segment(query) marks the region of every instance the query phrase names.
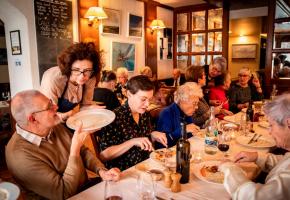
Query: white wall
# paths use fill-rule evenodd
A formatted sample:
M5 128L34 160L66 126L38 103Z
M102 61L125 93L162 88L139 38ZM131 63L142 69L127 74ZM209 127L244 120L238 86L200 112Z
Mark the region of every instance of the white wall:
M19 91L32 88L37 87L39 81L38 78L38 67L36 49L35 29L34 24L31 24L31 21L34 22L33 9L33 0L28 1L6 0L0 0L0 17L4 23L6 39L6 45L7 49L9 76L10 82L11 94L13 95ZM22 51L22 55L11 55L10 32L14 30L20 30L21 45ZM19 61L21 62L21 66L16 66L14 62Z
M102 35L100 32L100 49L104 51L104 62L106 67L112 68L111 63L111 54L112 42L116 42L133 43L135 44L135 50L136 56L134 73L138 75L140 67L145 66L145 48L144 35L145 33L143 28L143 34L142 38L136 38L128 37L127 29L128 27L128 13L134 14L143 17L143 24L144 22L144 3L140 1L132 0L121 0L123 1L115 0L100 0L99 3L100 6L103 7L115 9L121 11L121 35ZM128 75L131 76L133 75L133 72Z
M159 57L160 50L161 49L157 48L157 59L158 57L157 64L157 75L158 79L164 79L172 77L173 65L173 59L168 60L162 59L164 60L160 60ZM159 7L157 7L157 19L161 19L164 23L167 28L172 28L172 35L173 33L173 11ZM157 47L161 46L160 45L160 37L163 37L163 33L162 30L157 33ZM172 41L173 39L173 34L172 36ZM172 52L173 54L173 50L172 48Z

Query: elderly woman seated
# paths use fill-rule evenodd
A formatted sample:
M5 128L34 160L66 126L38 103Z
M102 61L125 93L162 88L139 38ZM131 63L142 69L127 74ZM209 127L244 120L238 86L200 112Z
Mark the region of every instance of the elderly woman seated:
M93 100L97 102L101 103L105 105L107 109L112 110L120 106L120 103L116 95L113 91L116 85L116 75L113 71L105 70L103 72L102 70L102 75L99 83L97 88L94 89L94 93Z
M235 156L235 162L254 162L264 170L264 171L269 172L264 184L257 184L247 179L243 170L233 163L225 163L220 166L220 170L224 172L225 176L224 183L225 188L229 192L233 199L258 199L268 200L277 199L290 199L290 192L289 188L290 184L290 152L289 154L290 146L290 93L279 96L271 102L267 103L264 108L264 112L268 117L271 127L270 132L276 142L276 146L288 151L285 155L274 155L268 152L267 154L254 152L241 152Z
M131 78L127 83L127 91L128 101L123 105L114 110L116 117L113 123L102 129L100 135L100 147L101 149L100 158L105 162L106 166L118 166L119 169L124 170L148 158L149 156L149 152L153 150L151 141L154 142L160 142L162 145L167 146L166 134L152 130L150 115L146 112L149 102L153 95L153 90L154 86L147 76L139 75Z
M180 123L185 121L187 132L195 134L200 128L193 124L192 114L194 113L197 108L198 103L200 98L203 96L201 88L197 84L192 82L189 82L179 87L175 93L174 99L174 103L164 109L160 114L157 124L157 130L166 133L169 148L174 145L175 145L178 140L181 136L181 128Z
M229 98L230 110L235 113L239 112L240 111L248 106L249 101L258 101L263 99L263 95L260 83L258 78L254 76L253 76L251 81L251 72L249 68L245 67L241 69L240 70L238 75L239 77L238 82L232 85L229 90Z

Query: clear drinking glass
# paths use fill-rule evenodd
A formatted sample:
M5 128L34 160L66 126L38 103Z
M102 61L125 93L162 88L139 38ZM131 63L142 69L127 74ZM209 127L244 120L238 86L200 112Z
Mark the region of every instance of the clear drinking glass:
M137 192L138 190L139 199L144 200L154 200L155 198L155 184L151 174L149 173L140 173L137 180Z
M122 200L123 198L122 192L119 182L110 181L106 181L105 184L105 192L104 199L107 200Z
M230 146L231 137L230 132L224 132L221 134L219 134L218 139L218 148L222 153L223 151L224 159L227 157L228 157L227 151L229 150Z

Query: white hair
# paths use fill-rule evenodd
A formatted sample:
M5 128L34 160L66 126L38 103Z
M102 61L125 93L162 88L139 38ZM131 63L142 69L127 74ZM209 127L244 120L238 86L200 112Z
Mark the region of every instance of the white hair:
M251 72L249 68L248 67L244 67L240 69L238 74L245 74L250 76L251 74Z
M227 67L227 62L226 58L225 58L221 56L219 57L214 58L214 59L210 66L209 65L210 71L213 67L213 65L217 65L216 66L218 69L219 70L223 73L226 71Z
M273 120L275 120L279 125L283 126L287 125L285 123L286 119L290 118L290 93L286 93L276 97L273 101L269 102L264 106L264 110L265 114Z
M12 98L11 103L11 111L12 115L17 123L17 124L22 125L27 125L28 121L27 122L27 118L29 115L37 110L38 106L35 102L34 99L40 96L44 96L42 93L36 90L26 90L18 93Z
M193 82L186 82L186 83L180 86L176 91L174 95L174 99L175 103L179 103L181 101L187 101L191 100L192 96L197 96L195 97L201 98L203 97L203 93L201 88L197 83Z
M128 78L128 72L127 68L123 67L119 67L119 69L118 67L116 73L117 77L118 77L122 75L123 75L123 76Z

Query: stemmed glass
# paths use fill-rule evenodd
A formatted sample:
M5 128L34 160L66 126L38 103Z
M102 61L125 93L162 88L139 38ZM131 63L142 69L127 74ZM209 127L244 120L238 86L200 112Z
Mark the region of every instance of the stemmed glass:
M123 198L122 192L120 187L119 182L110 181L106 181L105 184L105 192L104 199L107 200L122 200Z
M228 157L227 151L229 150L231 138L230 131L229 132L227 131L223 131L222 133L218 135L218 149L223 152L224 158L225 160L226 158L227 157Z
M137 180L137 190L139 195L139 199L144 200L154 200L155 198L155 185L151 174L149 173L140 173Z

